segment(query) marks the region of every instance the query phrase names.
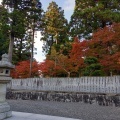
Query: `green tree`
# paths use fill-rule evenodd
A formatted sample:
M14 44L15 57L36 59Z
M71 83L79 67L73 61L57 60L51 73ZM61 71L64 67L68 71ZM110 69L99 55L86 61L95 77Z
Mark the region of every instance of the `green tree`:
M76 0L75 3L76 3L73 15L71 16L70 25L69 23L70 28L70 32L72 37L79 36L79 38L83 38L84 37L88 38L90 37L90 33L97 30L98 28L102 28L109 24L112 24L114 22L120 22L120 1L118 0Z
M6 24L8 20L8 13L6 9L1 5L0 6L0 60L2 55L2 54L7 53L8 49L8 35L9 25Z
M8 52L8 48L7 50L8 46L8 39L7 41L1 32L0 33L0 60L1 58L1 57L3 54Z
M33 59L34 37L34 33L37 26L38 28L38 26L37 22L41 20L37 19L40 18L41 12L41 2L40 4L39 0L20 0L3 0L3 5L8 8L10 16L9 18L10 20L10 37L9 52L10 60L12 60L12 55L14 59L14 61L18 62L24 59L30 59L30 48L32 52L32 57ZM29 30L32 30L32 33L28 33ZM14 47L14 52L13 50Z
M84 62L86 65L86 66L83 70L83 75L86 76L100 76L105 75L103 73L101 64L99 63L97 58L95 57L88 57L86 58L85 58Z
M59 7L58 6L55 2L51 2L48 7L47 10L44 15L43 18L44 23L43 27L42 36L43 34L42 40L45 41L44 44L43 50L46 52L51 52L49 51L52 45L54 44L54 46L56 49L56 50L60 48L60 44L62 43L66 43L64 42L69 39L66 37L67 31L67 27L66 27L68 23L67 24L67 20L64 17L64 11Z
M30 58L30 54L31 50L30 52L31 47L30 49L31 45L30 47L31 42L31 38L30 40L29 35L28 37L26 33L26 36L23 38L19 39L15 39L13 53L13 63L15 64L22 61L27 60L31 59ZM26 41L27 39L27 43Z
M18 0L17 1L11 0L13 1L7 0L3 0L3 6L6 7L7 5L7 9L9 13L9 15L7 23L10 27L8 28L10 28L9 31L9 37L10 35L9 40L9 53L8 51L10 61L12 62L13 51L14 45L15 40L20 39L22 38L20 37L24 37L26 29L25 31L25 28L26 24L25 20L25 16L23 12L18 9L18 4L20 1L18 3Z
M28 34L31 36L31 45L30 43L31 47L30 46L31 50L30 48L31 52L30 65L30 78L32 74L32 72L31 74L32 70L32 63L34 59L33 60L34 52L34 35L35 31L37 31L41 29L41 25L42 21L41 23L42 14L43 10L41 8L42 6L40 1L39 0L35 0L29 1L29 2L25 0L25 3L27 3L27 8L26 6L27 10L26 8L26 13L28 24L28 30L32 33Z
M34 35L35 31L37 31L41 29L41 25L42 21L41 23L42 13L43 11L41 7L42 7L42 5L40 1L38 0L34 0L27 2L29 1L24 0L24 4L26 4L25 7L26 5L25 10L25 11L27 18L26 16L28 25L28 29L30 32L29 36L30 34L31 37L31 54L32 52L31 57L33 62L33 56L34 52L33 54L34 46Z

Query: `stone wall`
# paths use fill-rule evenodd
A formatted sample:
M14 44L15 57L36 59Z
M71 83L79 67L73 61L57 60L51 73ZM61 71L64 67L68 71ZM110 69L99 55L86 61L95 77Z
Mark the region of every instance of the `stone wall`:
M89 93L97 93L114 94L119 94L120 92L120 76L114 76L110 77L89 77L71 78L36 78L18 79L13 79L9 85L8 83L8 87L9 89L18 90L26 90L47 91L55 91L68 92L72 92Z
M89 93L85 93L69 92L62 92L58 91L60 92L46 91L7 91L6 97L7 99L20 100L32 100L45 101L49 101L66 102L81 102L93 104L97 104L105 106L116 106L116 107L120 106L120 97L119 95L115 95L111 94L113 95L103 94Z

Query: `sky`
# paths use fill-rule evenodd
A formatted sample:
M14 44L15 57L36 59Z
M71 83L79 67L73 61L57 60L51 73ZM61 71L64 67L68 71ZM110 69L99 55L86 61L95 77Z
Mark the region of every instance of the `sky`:
M74 9L75 4L75 0L40 0L41 4L42 2L42 7L45 12L46 10L49 5L49 3L53 2L52 1L56 2L58 6L62 8L64 11L65 18L69 21ZM43 44L40 40L40 36L41 38L40 32L37 32L35 36L35 48L37 48L37 51L34 52L38 53L34 55L35 59L39 62L41 62L45 59L45 55L42 51L42 46ZM0 4L1 2L3 0L0 0Z
M74 8L75 4L75 0L40 0L42 4L42 7L45 11L49 5L49 3L51 3L53 1L57 3L57 5L63 9L65 14L65 18L67 18L69 20Z

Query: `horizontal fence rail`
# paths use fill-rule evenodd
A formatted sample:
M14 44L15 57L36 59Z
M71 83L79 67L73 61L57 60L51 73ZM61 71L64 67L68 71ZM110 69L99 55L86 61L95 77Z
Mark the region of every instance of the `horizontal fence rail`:
M89 77L71 78L36 78L18 79L13 79L9 85L8 83L8 87L9 89L22 90L30 90L47 91L53 91L70 92L81 92L92 93L96 93L119 94L120 92L120 76L113 76L111 77Z

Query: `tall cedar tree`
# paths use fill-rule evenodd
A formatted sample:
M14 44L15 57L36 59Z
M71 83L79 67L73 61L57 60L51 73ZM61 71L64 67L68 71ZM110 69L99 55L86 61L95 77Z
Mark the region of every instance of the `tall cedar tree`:
M80 38L78 39L85 38L89 38L91 33L95 31L99 28L102 28L109 24L112 24L114 22L120 22L120 0L75 0L75 7L73 15L71 16L70 25L69 23L70 29L70 33L72 37L78 36Z
M9 51L10 61L12 61L13 52L13 48L15 48L14 51L14 55L16 60L14 61L21 61L25 59L29 59L30 57L30 48L33 42L33 36L31 39L31 34L28 33L28 30L33 28L33 27L37 26L36 22L39 22L35 20L39 17L38 16L40 17L41 13L41 3L39 1L33 0L3 0L3 4L6 8L7 5L7 9L10 11L11 10L9 19L11 20L8 22L12 22L10 24L10 38ZM17 54L17 58L16 56ZM32 48L33 50L33 47Z
M65 35L67 34L67 30L66 25L67 27L67 21L64 17L64 11L59 7L58 6L55 2L51 2L48 7L47 10L44 15L43 18L44 23L42 35L43 35L42 40L45 41L44 44L43 51L48 52L46 53L50 52L51 45L52 46L55 42L55 46L58 47L59 47L61 43L65 43L66 37Z
M9 0L3 0L3 5L6 9L6 6L9 13L9 21L6 23L10 25L9 33L10 35L9 40L10 38L9 47L9 51L8 55L9 53L9 58L12 63L13 48L14 44L14 42L15 38L19 39L21 35L25 34L25 23L24 25L25 21L25 17L22 12L21 13L18 9L18 3L21 1L17 2L19 1Z

